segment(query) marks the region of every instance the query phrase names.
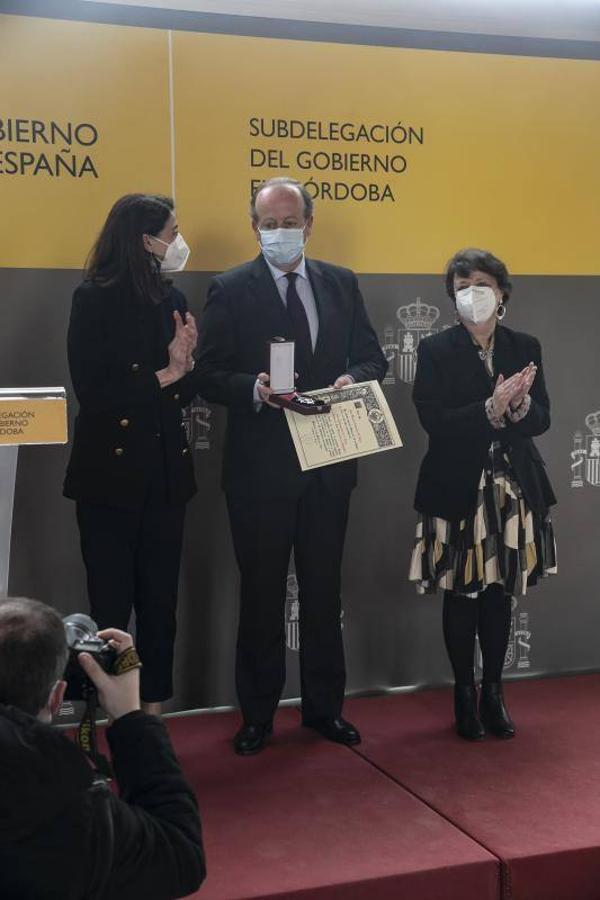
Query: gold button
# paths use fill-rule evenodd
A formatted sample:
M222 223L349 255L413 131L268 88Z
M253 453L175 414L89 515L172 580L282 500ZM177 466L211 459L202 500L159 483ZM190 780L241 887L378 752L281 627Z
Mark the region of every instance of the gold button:
M115 448L114 452L116 456L122 456L124 452L123 448L117 447L119 448Z
M134 372L138 372L140 368L140 365L137 363L133 363L131 367L131 370Z
M183 455L187 454L189 452L189 448L184 448L182 452Z
M176 401L180 399L180 397L179 393L175 393L174 396L174 400L176 400Z
M129 420L126 418L124 418L120 420L120 426L123 428L127 428L129 425Z

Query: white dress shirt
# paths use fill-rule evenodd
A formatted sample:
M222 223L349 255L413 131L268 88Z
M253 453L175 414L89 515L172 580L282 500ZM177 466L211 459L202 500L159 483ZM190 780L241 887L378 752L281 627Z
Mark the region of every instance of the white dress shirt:
M306 313L310 331L313 353L316 346L319 324L317 308L311 284L307 274L305 257L303 256L293 272L298 276L295 284L297 293L304 307ZM286 306L286 296L289 283L286 277L287 273L274 266L264 257L272 275L284 306Z
M306 269L306 262L304 255L293 271L298 275L295 286L306 313L310 332L312 348L314 353L317 341L319 322L315 298ZM274 266L263 256L268 266L284 306L286 306L286 296L289 283L286 277L287 273ZM253 397L256 410L260 409L262 404L258 390L258 378L254 386Z
M304 255L293 271L299 276L296 280L296 291L304 306L308 321L313 352L316 346L318 335L319 323L317 307L313 291L306 269L306 262ZM286 305L286 296L289 283L286 277L287 273L274 266L263 256L273 277L284 306ZM258 390L259 382L257 378L254 387L253 396L255 407L257 411L263 406ZM348 375L349 380L354 382L354 378Z

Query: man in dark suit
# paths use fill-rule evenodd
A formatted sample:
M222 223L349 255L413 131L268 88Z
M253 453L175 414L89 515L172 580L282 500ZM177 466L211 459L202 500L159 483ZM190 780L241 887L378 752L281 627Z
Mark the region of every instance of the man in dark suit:
M288 565L293 548L300 599L300 662L303 723L338 743L355 744L361 740L357 729L341 717L345 683L345 670L340 618L340 571L351 491L356 483L356 463L345 462L302 473L283 411L269 400L268 341L278 335L294 341L298 390L308 390L384 378L387 365L365 309L355 275L347 269L304 258L304 247L313 227L313 199L299 183L283 177L262 183L254 194L251 206L252 226L262 251L257 258L212 279L202 325L196 375L199 392L208 400L228 406L228 426L223 467L223 487L226 492L234 547L241 575L241 601L236 664L236 684L244 723L234 740L235 751L243 755L260 751L272 730L272 721L285 681L285 647L284 614Z

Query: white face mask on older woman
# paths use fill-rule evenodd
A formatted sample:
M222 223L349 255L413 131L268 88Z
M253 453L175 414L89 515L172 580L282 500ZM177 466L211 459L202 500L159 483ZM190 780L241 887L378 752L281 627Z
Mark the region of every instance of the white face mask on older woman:
M496 295L491 287L482 285L472 285L455 292L456 305L457 311L461 319L468 321L474 324L478 324L489 320L496 310Z

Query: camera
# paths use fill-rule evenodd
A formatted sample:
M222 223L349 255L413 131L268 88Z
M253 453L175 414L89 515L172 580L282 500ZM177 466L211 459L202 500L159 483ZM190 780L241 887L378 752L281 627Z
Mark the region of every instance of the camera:
M67 684L65 699L72 700L79 700L86 699L91 692L95 691L95 687L78 662L78 655L82 652L89 653L102 668L108 673L112 673L117 653L109 644L97 635L98 628L95 622L87 615L76 613L63 618L68 649L68 659L64 677Z

